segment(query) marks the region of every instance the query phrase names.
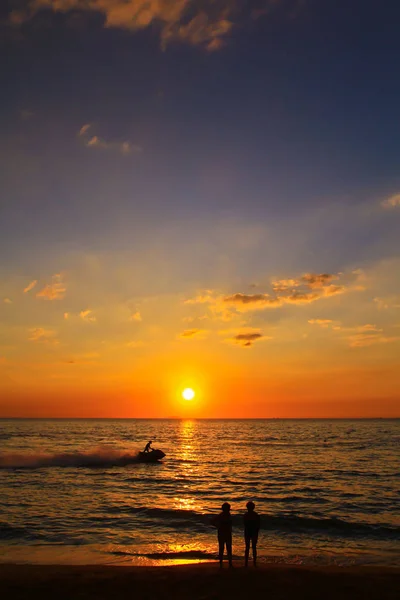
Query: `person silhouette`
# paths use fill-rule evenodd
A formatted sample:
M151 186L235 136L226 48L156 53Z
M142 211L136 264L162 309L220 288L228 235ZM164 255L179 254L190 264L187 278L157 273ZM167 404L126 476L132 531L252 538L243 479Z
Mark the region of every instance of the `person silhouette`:
M250 543L252 547L253 563L256 567L257 555L257 547L258 537L260 526L260 517L255 510L255 506L254 502L250 501L246 505L247 509L247 513L245 513L243 518L244 522L245 553L245 566L248 566L249 553L250 549Z
M151 439L146 445L144 449L145 454L146 453L150 452L150 450L152 450L151 446L152 442Z
M219 549L219 560L220 568L222 568L223 564L224 547L226 546L228 560L229 562L229 566L232 567L232 520L230 510L230 504L226 502L222 505L222 512L213 518L212 523L217 529L217 533Z

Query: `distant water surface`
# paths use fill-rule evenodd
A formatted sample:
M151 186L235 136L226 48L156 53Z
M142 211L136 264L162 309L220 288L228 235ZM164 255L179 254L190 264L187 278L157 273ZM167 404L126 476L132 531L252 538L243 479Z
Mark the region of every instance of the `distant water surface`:
M216 536L209 519L225 500L231 502L234 519L234 554L242 557L243 547L241 523L246 501L252 499L263 518L259 545L262 560L304 563L357 563L398 564L400 552L400 420L125 420L0 420L0 561L139 564L164 564L215 557ZM150 438L167 454L162 464L138 464L134 457Z

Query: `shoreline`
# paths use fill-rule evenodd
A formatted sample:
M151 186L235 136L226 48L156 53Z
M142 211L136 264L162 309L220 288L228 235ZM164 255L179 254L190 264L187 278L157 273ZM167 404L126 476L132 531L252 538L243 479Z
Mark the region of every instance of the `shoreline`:
M138 548L130 548L125 550L121 548L100 545L92 546L72 546L63 544L51 545L16 545L0 544L0 565L53 566L80 567L89 565L93 567L98 566L133 568L160 568L174 566L192 566L204 564L214 564L219 560L214 544L209 548L203 550L195 549L168 551L140 552ZM258 566L265 568L277 566L286 567L299 566L307 568L319 567L324 568L334 567L341 568L400 568L398 553L374 553L355 551L346 553L342 552L318 553L302 548L296 552L258 553ZM233 561L240 566L244 560L244 548L242 552L233 552Z
M256 568L250 566L246 569L241 561L236 561L232 570L226 563L221 571L217 563L208 563L152 567L146 566L72 565L19 565L11 563L0 564L0 584L4 597L19 600L38 598L44 600L56 597L60 600L75 598L93 600L131 597L140 598L163 598L204 600L222 598L270 597L276 600L304 599L311 600L394 600L400 597L400 567L353 566L349 567L263 564Z

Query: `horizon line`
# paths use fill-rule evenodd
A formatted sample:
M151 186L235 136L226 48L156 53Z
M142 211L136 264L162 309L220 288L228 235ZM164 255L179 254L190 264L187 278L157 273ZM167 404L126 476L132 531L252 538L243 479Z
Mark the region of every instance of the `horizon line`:
M76 417L70 416L62 417L40 416L42 417L20 416L0 416L0 420L186 420L197 421L220 420L241 421L246 420L250 421L261 420L269 421L278 420L382 420L400 420L400 416L378 416L366 417L362 416L326 417L238 417L181 417L177 416L165 417Z

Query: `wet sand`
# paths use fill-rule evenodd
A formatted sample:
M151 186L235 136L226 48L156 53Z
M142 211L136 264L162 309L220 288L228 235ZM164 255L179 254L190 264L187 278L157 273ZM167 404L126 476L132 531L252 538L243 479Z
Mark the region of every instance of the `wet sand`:
M196 600L249 598L281 600L394 600L400 598L400 569L376 567L312 567L277 565L264 565L256 569L250 567L246 569L240 564L230 571L226 565L222 572L216 563L162 567L67 566L0 565L0 581L1 597L7 600L41 599L63 600L144 599L192 599Z

